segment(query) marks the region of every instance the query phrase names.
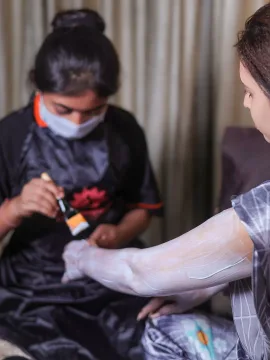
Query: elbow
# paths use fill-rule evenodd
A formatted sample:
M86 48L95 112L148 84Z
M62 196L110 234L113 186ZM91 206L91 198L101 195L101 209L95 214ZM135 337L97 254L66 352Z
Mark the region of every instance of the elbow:
M133 274L132 280L130 286L131 290L133 294L142 297L147 297L151 296L151 295L148 290L146 286L144 286L144 283L142 279L137 277L137 276Z
M150 287L146 285L143 279L139 278L136 276L134 276L131 285L130 285L132 293L135 295L142 297L150 297L155 296L155 292Z

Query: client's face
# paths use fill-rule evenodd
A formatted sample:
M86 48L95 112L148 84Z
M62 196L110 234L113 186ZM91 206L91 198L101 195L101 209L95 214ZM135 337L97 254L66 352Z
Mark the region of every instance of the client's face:
M88 120L92 117L99 115L106 111L107 107L107 98L101 98L96 95L94 91L88 90L82 94L75 96L65 96L60 94L52 93L42 93L44 103L47 109L52 113L67 119L76 124L81 124Z
M255 126L263 135L266 141L270 143L270 100L265 94L253 78L245 66L240 62L240 78L243 84L245 89L244 102L244 107L249 108L251 116L254 122Z

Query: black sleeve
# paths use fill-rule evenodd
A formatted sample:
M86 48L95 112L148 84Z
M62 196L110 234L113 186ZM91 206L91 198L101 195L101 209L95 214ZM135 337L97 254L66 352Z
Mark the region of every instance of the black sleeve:
M6 198L14 196L13 190L14 186L12 179L14 179L14 174L16 173L20 159L22 146L29 131L29 127L33 120L32 110L32 106L30 105L10 114L0 121L0 206Z
M131 157L131 165L129 171L124 194L126 202L129 208L140 208L148 210L152 215L161 216L163 215L163 206L157 184L150 161L148 153L147 145L144 133L140 126L136 123L132 130L132 139L130 136L130 144L129 142Z
M8 171L4 155L3 146L2 148L1 140L0 142L0 206L4 201L4 200L10 196L10 184L8 180Z

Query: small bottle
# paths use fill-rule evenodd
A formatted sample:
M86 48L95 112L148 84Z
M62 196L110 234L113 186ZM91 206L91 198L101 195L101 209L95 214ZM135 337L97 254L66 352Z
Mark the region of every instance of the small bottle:
M73 236L76 236L83 231L90 227L89 223L85 219L82 214L72 207L71 206L65 198L58 198L56 199L59 205L59 207L64 217L65 221L69 228ZM53 181L47 173L42 173L41 177L43 180L53 182Z

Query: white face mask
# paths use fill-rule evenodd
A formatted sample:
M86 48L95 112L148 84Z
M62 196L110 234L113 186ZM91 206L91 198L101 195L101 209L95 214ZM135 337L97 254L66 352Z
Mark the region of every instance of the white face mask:
M46 107L41 96L40 103L40 115L42 119L47 125L54 133L63 137L67 139L81 139L87 135L95 129L100 123L104 121L106 111L101 114L93 117L83 123L78 125L63 117L54 114L49 111Z

